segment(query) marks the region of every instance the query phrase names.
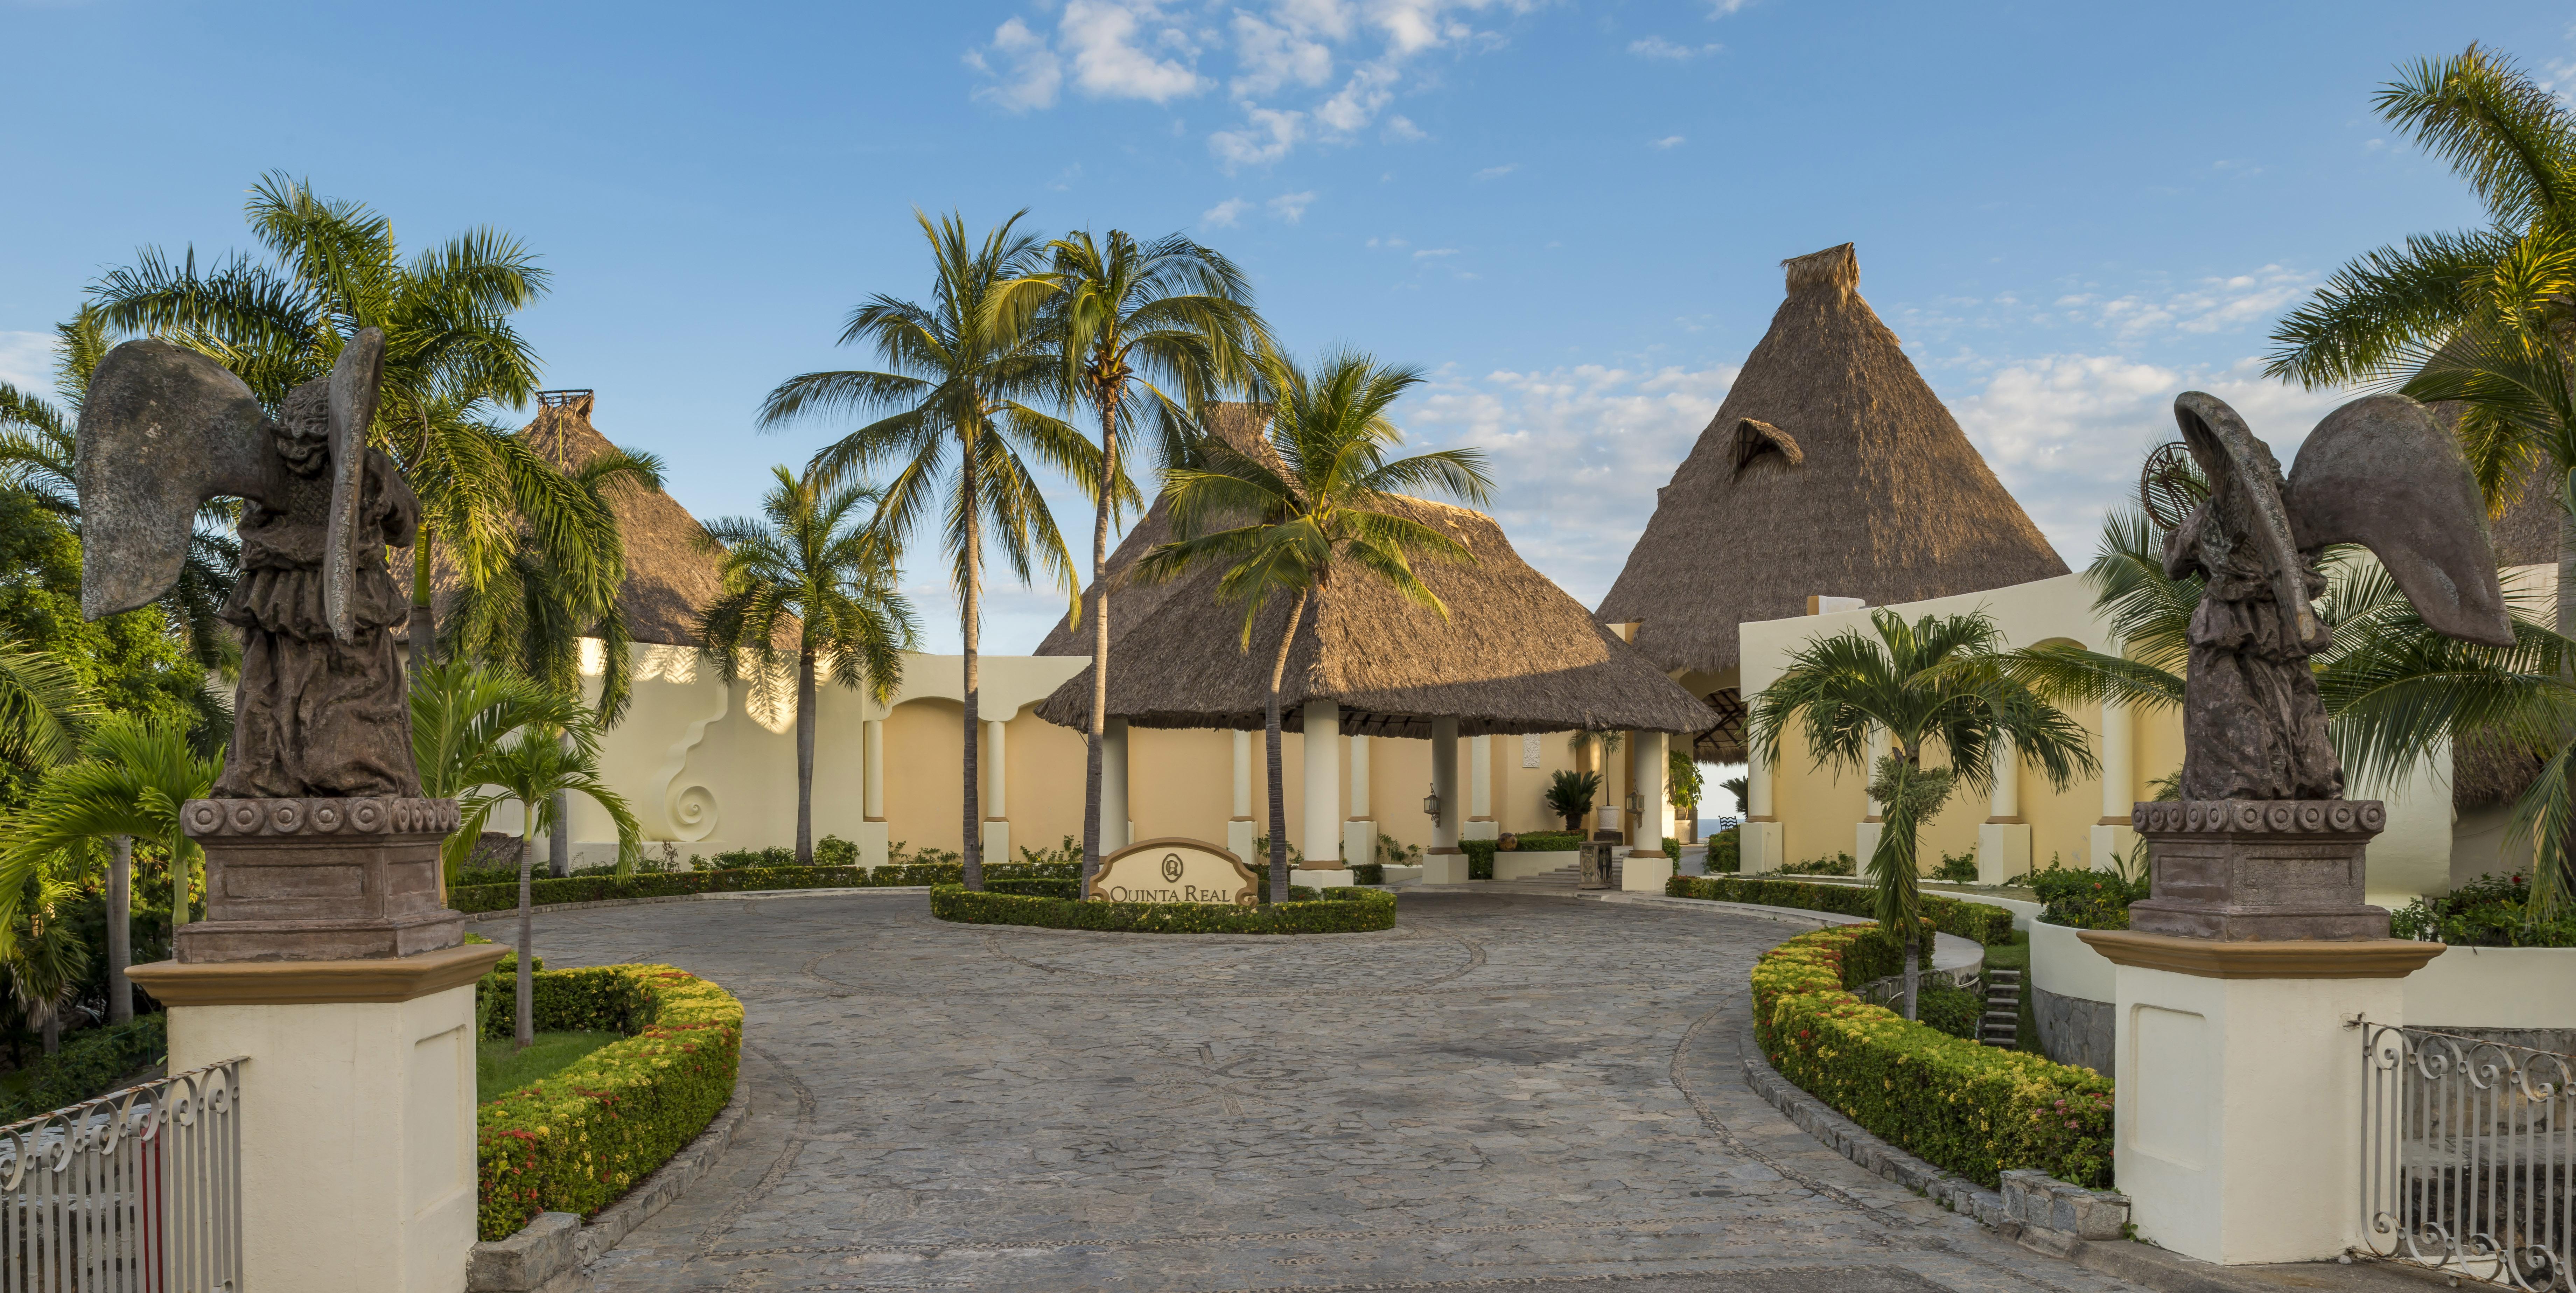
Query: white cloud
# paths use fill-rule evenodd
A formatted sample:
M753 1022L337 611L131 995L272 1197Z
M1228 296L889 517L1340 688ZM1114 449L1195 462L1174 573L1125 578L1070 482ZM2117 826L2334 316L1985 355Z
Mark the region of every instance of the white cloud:
M1414 259L1443 258L1456 255L1459 249L1453 248L1433 248L1417 250L1412 253Z
M52 392L53 371L57 358L57 337L49 332L0 331L0 380L48 399Z
M2125 338L2159 332L2211 333L2237 330L2270 320L2307 293L2315 279L2273 263L2248 274L2204 278L2182 289L2157 292L2133 292L2110 298L2092 292L2061 295L2054 303L2072 321L2090 322Z
M1630 42L1627 49L1630 54L1645 58L1669 61L1685 61L1719 52L1724 48L1721 44L1711 43L1696 46L1676 43L1658 35Z
M1520 554L1588 606L1605 593L1654 508L1655 495L1689 451L1736 376L1737 367L1636 369L1586 365L1539 372L1497 371L1476 379L1444 370L1397 412L1397 422L1427 447L1475 447L1485 452L1498 494L1490 507Z
M1407 240L1397 236L1389 235L1382 237L1372 237L1366 240L1365 246L1372 248L1387 248L1392 249L1405 247L1409 245Z
M1520 164L1516 162L1478 170L1472 177L1479 181L1487 181L1503 177L1514 172L1520 168Z
M1016 112L1053 107L1062 81L1060 61L1047 43L1016 16L999 25L989 49L1001 66L998 71L983 51L969 51L964 58L969 66L998 78L996 83L974 89L972 97Z
M1285 194L1270 199L1266 205L1273 214L1289 223L1298 223L1318 195L1312 190Z
M1652 146L1658 149L1670 149L1681 145L1686 142L1686 137L1676 134L1654 141Z
M1304 117L1302 113L1255 109L1248 113L1248 128L1240 131L1223 131L1210 135L1210 146L1228 172L1246 166L1268 164L1286 155L1302 135Z
M1948 401L1955 416L1996 473L2070 565L2081 569L2095 551L2101 516L2134 493L2140 458L2148 448L2177 437L2171 402L2180 391L2197 388L2229 401L2287 465L2316 421L2354 395L2348 391L2307 391L2262 377L2262 360L2248 357L2220 367L2174 368L2112 354L2069 353L2009 363L1995 370L1977 394Z
M1381 133L1381 139L1391 143L1405 143L1418 142L1429 138L1428 134L1405 116L1398 114L1390 117Z
M1209 227L1231 227L1236 225L1241 214L1250 208L1250 203L1240 198L1230 198L1203 212L1201 219L1202 224Z
M1711 20L1735 14L1748 6L1753 0L1710 0L1710 15Z

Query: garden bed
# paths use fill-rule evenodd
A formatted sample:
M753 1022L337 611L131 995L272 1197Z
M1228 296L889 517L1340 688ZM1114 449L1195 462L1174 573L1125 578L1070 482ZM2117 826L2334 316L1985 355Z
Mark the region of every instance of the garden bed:
M480 1106L478 1113L479 1239L504 1240L542 1212L557 1211L588 1217L611 1205L692 1140L732 1098L739 1063L743 1009L736 999L714 984L667 965L622 965L534 973L534 1024L540 1032L603 1031L626 1034L546 1077ZM477 983L477 1015L483 1037L507 1037L515 1028L515 983L498 971Z
M1768 951L1751 972L1756 1043L1777 1072L1882 1139L1993 1189L2003 1170L2029 1168L2081 1186L2109 1185L2112 1163L2112 1084L2093 1072L1951 1036L1859 1000L1849 990L1851 977L1879 967L1862 964L1854 943L1875 935L1875 926L1846 926L1799 935Z
M1393 927L1397 904L1394 894L1381 889L1346 887L1317 890L1292 885L1288 903L1247 906L1206 903L1128 903L989 891L971 892L958 885L936 885L931 890L931 908L935 917L952 922L1137 933L1225 933L1278 935L1365 932Z
M623 876L597 875L535 879L530 886L533 906L646 897L682 896L706 893L768 891L826 888L907 887L962 882L962 864L933 862L888 865L871 869L856 866L768 867L697 871L639 872ZM469 914L514 910L518 903L518 885L512 884L459 885L449 888L448 907ZM986 863L982 870L987 880L1071 879L1078 871L1072 863Z
M1675 875L1666 883L1666 896L1733 902L1824 912L1868 918L1875 916L1875 893L1863 887L1760 878ZM2012 942L2013 912L1997 905L1919 894L1920 912L1940 931L1992 946Z

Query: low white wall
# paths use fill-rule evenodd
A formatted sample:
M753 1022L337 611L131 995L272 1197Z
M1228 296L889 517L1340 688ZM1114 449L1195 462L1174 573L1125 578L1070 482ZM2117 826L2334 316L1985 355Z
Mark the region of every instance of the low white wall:
M1495 858L1495 880L1508 880L1524 878L1579 864L1580 852L1576 850L1556 851L1514 851L1497 851Z
M2404 980L2404 1022L2411 1026L2491 1029L2576 1029L2576 948L2495 948L2453 947Z
M2031 983L2052 995L2102 1002L2115 1001L2115 965L2080 939L2078 930L2033 920L2028 926L2031 948Z

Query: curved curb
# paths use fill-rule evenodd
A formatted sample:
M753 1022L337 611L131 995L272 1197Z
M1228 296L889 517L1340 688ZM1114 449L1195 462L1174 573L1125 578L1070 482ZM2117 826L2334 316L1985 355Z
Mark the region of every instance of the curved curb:
M1989 1226L2000 1226L2008 1220L2002 1195L1894 1147L1778 1074L1763 1056L1749 1028L1740 1036L1746 1084L1813 1138L1876 1175L1934 1199L1952 1211L1972 1217Z
M764 899L803 897L834 897L884 893L897 894L927 894L931 886L870 886L713 892L692 894L662 895L534 905L531 910L533 916L554 912L597 910L694 901ZM511 907L486 912L464 913L469 923L517 917L517 908Z

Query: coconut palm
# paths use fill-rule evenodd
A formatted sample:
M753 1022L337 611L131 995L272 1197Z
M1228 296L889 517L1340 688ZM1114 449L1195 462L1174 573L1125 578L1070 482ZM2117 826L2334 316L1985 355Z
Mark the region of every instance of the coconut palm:
M1447 608L1412 568L1414 559L1472 562L1469 550L1409 513L1410 491L1430 489L1482 503L1491 489L1479 450L1445 450L1392 460L1386 455L1403 437L1388 417L1389 406L1423 378L1415 369L1381 366L1368 356L1346 353L1329 357L1311 372L1267 348L1257 358L1260 387L1272 395L1261 453L1248 455L1213 439L1200 446L1199 465L1167 469L1164 482L1175 539L1150 551L1137 565L1138 579L1166 581L1207 560L1227 563L1217 596L1243 607L1241 648L1249 651L1256 622L1272 596L1291 599L1276 646L1264 705L1269 809L1270 901L1284 901L1288 888L1279 691L1289 652L1308 605L1329 597L1336 577L1380 580L1407 599L1447 617ZM1309 733L1307 740L1331 739L1332 733Z
M2562 479L2576 469L2576 408L2570 405L2566 367L2576 335L2576 111L2507 60L2473 45L2455 58L2419 62L2383 87L2373 103L2383 117L2451 166L2487 208L2487 229L2413 236L2356 258L2278 325L2268 372L2312 387L2351 384L2397 387L2422 399L2459 401L2461 438L2493 508L2516 496L2528 470L2541 463ZM2561 587L2576 586L2576 515L2562 518ZM2557 607L2557 632L2576 638L2576 598L2564 598Z
M95 709L82 693L77 679L62 659L48 652L23 649L6 631L0 631L0 758L41 769L57 764L75 753L79 737Z
M2021 762L2040 771L2059 791L2098 768L2085 730L2012 673L2000 631L1984 613L1925 616L1911 624L1889 609L1872 611L1872 632L1848 631L1812 639L1754 702L1750 711L1753 758L1777 760L1785 732L1797 729L1818 767L1859 770L1870 776L1869 794L1883 805L1883 832L1868 864L1879 926L1897 936L1904 949L1904 1016L1915 1019L1922 941L1918 886L1918 832L1959 784L1981 793L1992 786L1996 742L2008 741ZM1890 752L1872 764L1873 742L1883 732ZM1924 766L1934 746L1949 766Z
M180 809L187 800L206 797L221 770L221 758L200 756L192 747L189 728L173 719L140 720L124 713L100 718L83 739L78 760L51 769L28 804L12 821L12 836L0 850L0 953L5 953L24 912L23 906L37 881L67 861L85 866L94 840L114 843L109 882L109 990L112 1018L130 1017L131 990L125 978L130 945L130 839L141 838L163 847L171 861L173 935L188 922L190 877L200 850L180 827Z
M1100 859L1101 791L1110 649L1108 563L1112 525L1128 502L1121 429L1149 422L1158 429L1165 463L1185 462L1198 411L1223 394L1249 384L1252 353L1268 342L1267 329L1253 309L1250 281L1228 258L1177 233L1145 243L1114 229L1102 241L1081 230L1050 242L1048 270L1011 285L999 299L1015 324L1040 314L1058 351L1062 383L1099 421L1102 474L1118 488L1096 492L1090 605L1094 689L1087 744L1082 877L1090 878Z
M955 214L937 220L916 212L937 268L932 301L927 306L879 294L851 311L840 344L869 344L893 371L833 371L802 374L783 382L766 396L759 420L763 428L781 428L809 416L845 413L886 414L817 451L807 470L828 486L889 461L900 465L885 487L871 525L899 547L936 510L959 607L963 657L962 863L966 887L982 888L978 751L980 616L987 532L1011 574L1026 583L1034 561L1053 574L1073 607L1080 606L1070 558L1031 471L1031 462L1064 472L1086 491L1100 487L1100 455L1076 429L1027 405L1062 397L1060 349L1041 324L1015 325L1001 302L1008 285L1040 268L1038 243L1012 231L1023 211L976 241Z
M708 525L699 546L719 559L723 593L701 615L701 641L727 684L738 681L748 660L755 702L773 706L781 679L793 677L798 768L797 864L812 865L811 809L818 672L883 704L901 683L903 652L915 649L919 634L910 602L896 590L894 557L881 533L853 524L853 515L877 502L881 492L865 485L830 489L778 466L760 518L724 518Z
M610 816L619 834L619 870L630 871L640 854L641 829L625 802L599 775L596 745L578 739L579 729L561 734L526 726L479 761L468 774L477 784L458 798L463 820L456 839L478 839L492 812L504 804L515 804L521 809L524 835L519 861L516 996L516 1046L523 1050L533 1039L532 984L533 941L532 862L534 838L548 817L561 811L564 795L586 794Z

